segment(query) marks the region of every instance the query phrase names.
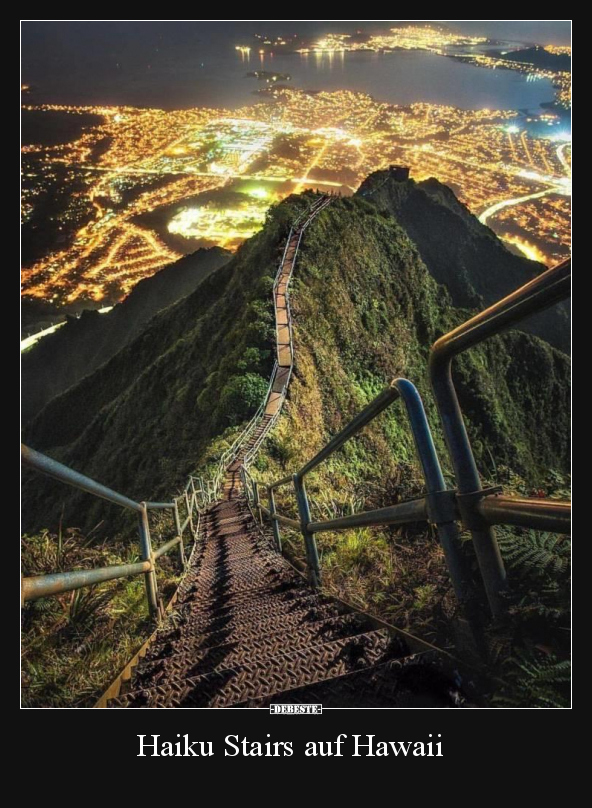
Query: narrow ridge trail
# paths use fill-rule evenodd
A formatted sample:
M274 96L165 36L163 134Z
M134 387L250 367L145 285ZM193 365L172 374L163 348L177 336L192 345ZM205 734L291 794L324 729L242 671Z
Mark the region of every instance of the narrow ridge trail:
M166 620L119 696L110 700L108 707L264 707L271 703L320 703L327 707L457 707L461 701L444 661L436 651L412 652L405 639L336 600L312 589L307 582L272 546L260 530L246 502L237 490L233 470L227 477L228 498L211 506L204 518L203 540L194 552L180 590L175 611Z
M193 550L174 610L166 619L117 697L109 699L107 706L114 708L193 707L265 707L272 703L319 703L326 707L463 707L447 655L408 640L408 636L311 587L307 581L276 549L260 529L241 490L240 471L272 427L284 401L294 359L288 296L288 288L303 230L331 199L322 196L311 208L303 225L292 229L274 287L277 341L277 364L261 419L226 471L221 490L223 498L210 506L203 516L201 536Z

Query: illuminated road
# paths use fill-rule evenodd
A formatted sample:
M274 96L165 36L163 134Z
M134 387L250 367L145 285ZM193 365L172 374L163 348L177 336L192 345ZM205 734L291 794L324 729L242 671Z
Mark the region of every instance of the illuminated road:
M317 153L307 168L303 177L298 183L293 193L300 193L303 189L304 185L308 183L309 181L308 177L311 171L320 161L326 152L331 142L327 139L321 149Z
M64 325L66 321L62 321L32 335L21 341L20 348L21 353L38 342L42 338L54 332L59 328Z
M542 191L519 197L500 201L489 207L478 216L480 223L487 224L488 220L495 216L499 211L509 207L521 204L528 201L541 198L550 194L558 193L566 196L566 188L559 186L553 186Z
M110 175L154 175L159 177L166 176L192 176L216 178L220 180L227 179L238 179L280 184L286 182L297 184L311 182L306 176L300 177L294 177L260 174L253 174L237 172L225 172L221 174L210 172L193 170L184 172L176 171L167 172L162 170L133 168L125 167L116 169L82 164L81 168L87 171L100 172ZM324 180L318 184L336 187L341 187L343 183L336 181ZM318 154L308 170L309 171L314 167L320 158ZM109 180L114 178L109 175Z
M58 330L62 326L67 322L64 320L32 335L27 336L20 344L20 349L21 353L38 342L42 338ZM101 314L111 311L113 307L109 306L110 307L105 307L98 310Z
M485 224L501 210L552 194L557 193L564 195L570 195L566 186L552 186L542 191L519 197L510 199L502 200L489 207L478 216L480 223ZM518 248L527 258L538 261L542 263L546 263L545 256L535 245L531 244L525 240L514 236L502 236L502 239Z

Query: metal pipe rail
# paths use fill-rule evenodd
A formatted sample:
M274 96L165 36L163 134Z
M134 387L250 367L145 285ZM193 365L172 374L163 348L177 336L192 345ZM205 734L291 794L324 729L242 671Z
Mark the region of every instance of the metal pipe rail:
M252 434L263 415L273 386L275 382L279 365L276 359L271 375L267 391L260 406L251 420L229 449L225 451L218 462L217 470L214 475L208 503L216 500L219 495L221 484L228 466L235 460L239 453L240 449ZM276 295L289 246L293 235L302 219L306 216L306 220L300 229L299 237L291 264L290 272L285 283L289 284L294 267L302 234L317 208L326 206L332 199L325 197L321 197L309 207L305 209L294 222L289 231L283 253L274 279L273 290L273 298L275 318L277 324L277 306ZM258 438L256 443L245 456L243 463L248 464L256 453L269 431L275 425L285 398L288 384L291 376L291 365L282 391L276 414L265 430ZM289 338L290 356L293 357L293 329L288 296L286 290L286 304Z
M287 524L291 527L298 526L303 535L310 581L317 587L321 584L321 576L315 534L322 531L343 530L369 525L397 525L426 520L435 525L445 554L454 590L460 601L465 602L469 597L470 579L461 551L455 512L452 502L453 492L447 490L422 401L414 385L406 379L399 378L383 391L322 449L296 473L266 486L270 506L266 510L272 523L276 545L281 548L280 524ZM421 464L427 492L424 498L376 510L319 522L312 522L304 478L339 449L399 398L403 401L412 432L417 453ZM294 485L299 514L299 523L276 511L274 490L290 482ZM258 499L258 487L246 468L243 473L244 487L249 499Z
M149 561L142 561L134 564L111 566L90 570L83 570L22 578L22 598L23 602L58 594L107 581L151 572L151 565Z
M427 520L435 525L443 548L455 593L461 602L467 600L471 591L471 576L459 548L458 521L471 532L482 579L492 614L497 617L504 610L505 571L492 526L500 523L566 534L570 531L571 503L546 500L501 496L501 489L483 490L452 380L451 363L455 356L527 317L556 303L569 295L571 263L567 261L544 273L441 338L434 344L430 357L430 370L432 386L459 490L447 490L421 400L414 386L406 379L396 379L296 473L266 485L269 507L260 509L272 524L276 546L281 551L280 523L300 530L304 537L309 576L314 585L319 585L321 578L315 536L318 532L372 525L402 524ZM317 522L311 520L304 478L388 407L398 396L404 400L427 490L424 498L368 512ZM293 484L298 506L299 522L277 512L274 491L289 483ZM242 477L247 497L259 504L258 484L245 469Z
M274 280L273 289L273 300L276 325L278 320L277 311L277 290L282 276L288 250L294 234L298 231L298 239L292 258L289 272L285 279L286 287L285 300L289 339L289 343L280 343L276 333L277 346L282 345L288 345L290 352L290 365L282 389L275 414L255 443L244 456L242 465L248 466L278 419L285 400L292 371L293 351L293 327L289 301L288 289L294 269L301 240L303 233L318 211L333 201L333 196L323 195L317 199L298 216L290 228L285 245ZM219 485L228 466L236 457L240 448L252 432L255 425L259 421L265 410L279 367L277 360L271 375L267 392L259 409L248 426L228 452L221 457L216 475L215 491L219 492ZM236 446L236 451L231 451Z
M275 380L278 366L277 360L275 361L266 393L258 409L249 422L232 444L221 456L218 462L217 468L211 483L211 489L208 501L208 504L217 499L220 492L220 486L228 467L236 458L242 446L249 438L252 434L264 413L266 403L268 399Z
M143 509L140 504L75 471L51 458L24 445L21 445L21 460L22 464L53 478L122 507L142 513Z
M545 272L437 340L431 350L429 365L432 387L455 475L458 490L457 499L463 525L471 534L489 604L493 615L500 615L504 610L504 594L507 588L506 572L491 524L509 523L535 528L545 525L547 529L563 532L566 525L564 517L557 520L557 505L534 501L531 505L511 503L506 499L483 501L488 491L483 491L481 482L452 377L452 362L454 357L494 335L518 323L533 313L541 311L569 296L570 292L571 261L567 260Z
M187 519L181 526L177 499L173 502L136 502L51 458L22 444L21 455L23 465L73 487L105 500L137 514L142 561L137 563L102 567L89 570L80 570L22 578L21 595L22 603L43 597L55 595L104 582L140 574L144 574L149 614L153 617L159 618L161 610L159 603L155 561L178 546L180 563L185 567L184 534L187 525L191 525L192 539L196 541L200 522L200 511L194 492L190 499L186 489L183 495L188 509ZM169 510L173 513L176 536L156 549L152 547L148 517L149 510ZM197 526L193 529L192 518L193 510L197 508ZM188 485L193 485L191 478Z
M276 351L280 346L289 348L290 362L277 405L275 414L244 457L242 463L248 467L258 451L261 445L275 425L279 417L286 398L288 386L292 375L294 351L293 336L293 327L289 297L289 287L295 266L303 233L319 211L334 200L331 196L323 195L301 213L293 223L289 231L283 253L275 276L272 294L273 298L276 327ZM282 278L285 284L285 306L288 331L288 342L280 342L277 327L278 320L277 291ZM283 274L289 247L293 237L297 233L298 237L287 275ZM273 385L280 367L278 360L272 374L269 388L261 407L265 408Z
M567 502L547 499L507 497L499 495L489 495L479 499L475 506L476 513L490 525L505 524L568 535L571 525L571 503Z
M331 531L345 530L357 527L389 525L400 525L429 520L428 504L427 499L424 497L419 499L407 501L395 505L320 522L311 522L308 526L308 530L312 533Z
M228 467L235 459L260 422L277 376L278 364L276 360L271 374L267 392L259 408L231 446L220 457L213 477L207 481L200 477L190 476L181 494L171 502L136 502L28 447L22 445L21 454L23 464L64 483L137 513L142 561L137 563L24 578L22 582L22 602L50 595L54 595L102 582L139 574L145 574L147 599L151 616L160 617L155 561L178 546L181 563L185 567L184 534L188 527L193 541L198 539L202 512L219 497L221 484ZM318 209L328 204L332 199L322 196L300 214L291 227L274 283L274 306L277 315L276 293L291 240L297 229L299 236L286 283L290 280L302 234ZM155 550L152 547L148 518L149 510L171 510L174 517L176 536ZM269 430L275 423L284 400L291 372L291 365L282 390L277 411L248 454L249 459L253 457ZM290 351L293 357L293 332L288 298L286 294L286 305L289 329ZM180 511L184 507L186 518L181 522ZM298 524L293 520L285 519L286 524ZM263 514L263 508L258 502L259 514ZM258 497L257 488L253 496Z

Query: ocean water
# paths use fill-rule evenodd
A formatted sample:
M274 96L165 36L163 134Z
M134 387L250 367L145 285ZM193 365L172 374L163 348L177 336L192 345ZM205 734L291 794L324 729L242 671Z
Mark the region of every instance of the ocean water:
M311 90L329 90L348 89L367 93L379 100L401 104L422 101L451 105L463 108L536 109L541 102L553 100L553 88L548 80L527 81L526 76L514 71L484 69L426 52L400 52L380 54L369 52L270 56L260 57L254 47L248 60L235 51L235 44L251 44L252 30L217 25L176 27L93 24L39 24L23 31L23 81L34 86L31 100L71 104L123 104L174 109L200 106L234 108L256 101L254 93L261 85L256 79L246 77L247 71L262 70L291 74L293 87Z

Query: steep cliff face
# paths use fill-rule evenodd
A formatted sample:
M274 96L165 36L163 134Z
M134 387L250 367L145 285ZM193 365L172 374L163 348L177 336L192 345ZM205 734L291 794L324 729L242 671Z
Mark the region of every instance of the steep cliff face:
M446 456L427 375L429 347L443 333L464 320L471 312L454 307L445 288L437 284L420 258L418 247L398 221L361 197L333 202L308 231L300 255L291 298L295 316L296 370L284 419L270 445L283 468L294 468L307 459L395 376L409 377L421 391L445 466ZM565 469L568 449L569 362L566 356L539 338L515 330L491 340L455 360L454 377L478 461L486 476L505 466L534 481L542 479L547 468ZM411 433L401 408L393 407L366 430L357 447L349 448L349 466L360 479L400 478L401 467L415 464Z
M140 281L127 298L104 316L95 311L84 311L80 318L69 317L65 325L30 349L22 356L22 417L25 424L52 399L98 368L134 339L154 315L188 295L211 273L228 262L232 254L219 248L203 249L183 258L147 279Z
M46 406L26 429L25 441L130 496L150 500L174 492L186 475L216 455L242 422L251 416L264 394L273 359L274 336L271 294L273 279L290 223L312 199L307 194L289 198L271 211L264 229L244 245L229 263L209 276L192 295L153 318L138 337L91 375ZM450 203L409 184L408 194L417 195L413 217L363 195L336 200L317 217L303 239L292 286L296 354L295 371L284 413L258 464L264 472L280 467L292 472L395 376L406 376L420 388L440 449L442 441L426 375L429 349L435 339L471 313L453 306L453 292L439 284L420 253L428 248L433 219L448 218ZM494 339L456 360L455 377L478 459L487 473L505 465L535 482L552 468L563 469L567 464L568 358L535 336L515 332ZM368 428L361 439L346 449L344 465L332 467L351 482L387 481L392 491L403 478L420 485L411 437L400 408L394 407ZM25 488L25 524L44 524L66 504L66 519L96 523L103 514L102 506L38 478ZM474 221L467 212L455 214L455 237L473 243L473 251L484 241L484 253L509 256L488 230L483 239L474 237ZM380 176L384 199L396 198L406 190ZM479 265L478 260L465 266L471 284L470 270Z
M424 263L437 282L446 286L456 307L484 308L527 282L545 269L542 265L511 253L491 229L484 225L459 201L451 190L434 178L418 183L412 180L405 182L392 181L387 172L376 172L364 182L358 194L395 217L416 245ZM541 337L564 352L569 352L570 344L569 309L562 304L549 311L537 314L522 324L521 329Z

